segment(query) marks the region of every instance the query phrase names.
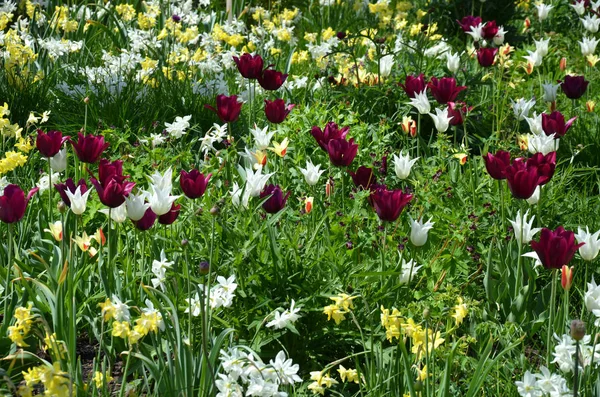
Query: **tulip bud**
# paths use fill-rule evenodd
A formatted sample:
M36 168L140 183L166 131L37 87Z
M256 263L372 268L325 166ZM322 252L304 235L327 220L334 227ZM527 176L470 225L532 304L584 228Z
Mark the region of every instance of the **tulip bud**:
M89 97L85 97L83 100L84 103L87 104L88 104L90 100Z
M189 243L190 242L186 239L182 239L181 242L181 246L186 247Z
M583 339L586 333L586 327L584 322L580 320L573 320L571 323L571 336L574 340L579 341Z
M595 107L596 103L594 101L590 100L586 102L586 108L589 113L594 112Z
M333 186L330 180L328 180L325 187L326 197L328 198L332 195L333 191Z
M215 205L210 210L210 214L214 216L218 216L220 212L220 211L219 207Z
M422 391L423 387L423 382L421 380L417 380L414 384L414 389L417 393L418 392Z
M413 120L410 127L410 134L413 138L417 136L417 126L416 121Z
M567 60L564 56L563 59L562 57L559 64L559 68L561 71L565 71L567 66Z
M305 206L305 211L308 215L312 210L313 206L313 197L307 197L304 202Z
M570 267L566 265L563 265L561 269L561 283L562 287L565 291L569 291L572 285L573 279L573 268L572 266Z
M58 209L59 213L63 213L65 212L67 208L66 204L62 201L59 201L57 204L57 211Z
M199 273L202 275L206 275L209 273L210 267L209 263L206 261L201 261L199 265Z

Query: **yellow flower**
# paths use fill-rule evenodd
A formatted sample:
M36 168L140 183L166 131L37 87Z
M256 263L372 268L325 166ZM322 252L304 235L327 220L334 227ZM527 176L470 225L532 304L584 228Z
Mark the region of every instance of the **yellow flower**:
M461 165L463 165L467 162L468 156L466 153L456 153L458 154L454 154L454 158L457 158L459 161Z
M455 320L457 326L460 325L468 313L467 306L463 301L462 297L458 297L458 304L453 308L454 312L452 316Z
M316 382L312 382L312 383L308 385L308 389L314 394L319 394L324 395L325 391L325 388L320 385Z
M32 150L34 146L28 138L21 137L18 141L14 146L19 150L23 152L27 153Z
M49 232L56 241L62 241L63 237L63 226L61 221L56 221L56 222L49 224L49 229L44 229L45 232Z
M128 322L124 321L122 322L116 321L113 323L112 336L119 337L124 339L127 338L130 332L130 327Z
M417 9L416 16L418 20L420 20L425 16L427 15L427 12L423 10L419 9L418 11Z
M322 31L322 35L321 35L323 40L326 41L330 39L337 34L336 33L331 27L328 27L328 28Z
M332 319L332 317L338 326L345 318L344 314L345 312L340 311L337 305L329 305L324 308L323 314L327 314L328 318L328 321Z
M86 251L90 248L91 242L91 237L88 236L86 232L85 233L84 231L83 236L76 236L73 240L78 246L81 250L85 252Z
M287 137L280 143L279 143L275 141L273 143L273 148L269 148L269 150L273 151L275 153L280 157L284 157L286 155L289 142L288 138Z
M250 153L257 163L255 164L254 165L254 169L257 169L262 166L263 168L267 163L267 154L265 151L261 150L257 150L256 152L250 152Z
M422 31L423 25L420 23L416 24L411 25L409 32L410 35L413 36L417 35Z
M101 308L101 312L104 317L104 321L109 321L112 317L113 319L116 312L116 308L108 297L104 302L97 304Z
M336 306L340 307L345 310L355 309L354 308L352 301L353 300L359 296L350 296L344 293L342 293L337 296L329 298L334 301L336 305Z
M135 9L132 5L128 4L120 4L115 7L116 11L123 21L131 21L135 16Z
M358 384L359 383L357 370L355 369L347 369L340 365L337 371L340 375L341 380L344 382L353 382Z
M64 342L57 340L55 332L51 335L47 333L44 339L45 346L47 350L51 350L58 354L60 358L64 358L66 353L66 348Z
M526 135L519 135L517 139L518 139L518 144L521 150L525 151L528 150L528 136Z
M589 66L594 67L596 64L600 59L599 57L593 54L588 54L590 55L587 55L586 59Z
M586 108L589 113L594 112L595 106L596 105L595 101L589 100L586 103Z
M93 378L95 385L97 389L101 389L106 381L106 385L107 384L113 380L113 378L108 371L107 371L105 375L100 372L101 371L96 371Z
M155 26L156 22L156 18L147 14L142 13L138 13L138 25L140 29L144 30L148 30Z
M423 381L428 377L428 373L427 366L426 364L422 369L420 369L417 367L415 367L415 368L417 372L417 380L419 381Z

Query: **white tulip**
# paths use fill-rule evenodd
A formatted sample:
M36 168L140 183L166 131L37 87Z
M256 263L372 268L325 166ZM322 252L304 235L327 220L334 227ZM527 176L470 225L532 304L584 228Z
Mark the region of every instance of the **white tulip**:
M88 198L92 190L88 189L85 193L81 194L81 186L78 186L74 193L70 193L69 189L65 189L65 193L69 199L71 204L71 210L74 214L79 215L83 214L85 211Z
M409 104L413 106L417 109L420 114L425 114L429 113L431 109L429 100L427 97L427 88L420 93L417 93L414 98L411 98Z
M535 234L541 230L540 228L532 228L532 226L535 216L532 216L528 221L528 210L522 217L519 209L515 220L509 220L513 227L514 232L515 236L517 242L522 245L527 244L532 240Z
M459 70L460 66L460 55L457 53L451 54L453 53L448 52L446 55L447 64L446 65L448 69L451 73L455 73Z
M575 236L578 243L584 243L584 245L579 248L579 252L582 258L587 261L592 261L597 257L600 250L600 230L593 234L590 233L588 227L586 226L585 232L582 228L578 227L578 232Z
M422 268L422 265L418 266L416 264L412 258L408 263L402 258L402 272L400 276L400 284L404 284L409 283L412 279L417 273L420 268Z
M384 78L389 76L391 73L392 68L395 62L393 54L389 54L384 56L379 60L379 72L380 76Z
M408 153L405 157L401 152L399 157L394 154L393 157L394 169L396 176L400 179L406 179L409 175L413 166L420 157L415 158L411 160Z
M146 193L142 192L141 194L137 195L130 193L125 199L126 208L127 216L133 221L138 221L142 219L147 210L150 206L150 204L145 202L146 197Z
M62 172L66 169L67 165L67 149L63 148L54 156L50 158L50 166L53 171L58 172Z
M304 176L306 182L309 186L313 186L318 183L318 181L321 175L325 170L320 170L320 165L314 165L309 159L306 164L306 168L304 169L300 168L300 171Z
M427 222L423 223L422 218L416 221L409 217L411 225L411 229L410 240L412 244L418 247L425 245L427 241L428 237L428 232L433 228L434 222L431 222L432 218L430 218Z
M449 121L454 117L452 116L448 117L448 109L447 107L443 110L435 108L436 115L429 113L430 116L433 120L437 131L442 133L447 131L449 127Z

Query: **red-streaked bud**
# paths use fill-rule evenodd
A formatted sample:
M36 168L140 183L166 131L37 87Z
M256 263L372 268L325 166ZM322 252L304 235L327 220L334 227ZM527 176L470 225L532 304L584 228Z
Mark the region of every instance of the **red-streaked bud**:
M312 210L313 206L313 202L314 198L312 197L306 197L304 201L305 208L304 208L306 213L309 214Z
M559 67L561 71L565 71L567 67L567 59L564 57L560 59Z
M573 274L573 266L571 266L563 265L561 269L561 283L562 287L565 291L569 291L572 285L574 272Z

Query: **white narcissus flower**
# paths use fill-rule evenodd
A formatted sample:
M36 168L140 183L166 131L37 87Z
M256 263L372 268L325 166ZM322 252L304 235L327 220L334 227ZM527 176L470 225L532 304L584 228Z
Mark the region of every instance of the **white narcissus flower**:
M395 62L394 57L391 53L380 58L379 63L379 72L380 76L384 78L389 76L391 73L392 68Z
M600 250L600 230L593 234L589 233L589 228L586 226L585 232L581 227L578 227L578 232L575 236L578 243L584 243L584 245L579 248L579 252L582 258L587 261L593 261L597 257Z
M428 236L428 232L433 228L434 222L431 222L432 218L430 218L427 222L423 223L422 218L416 221L409 217L411 225L411 229L410 240L412 244L418 247L423 246L427 242Z
M532 216L528 221L528 210L522 217L519 209L515 220L509 220L513 227L514 232L515 236L517 242L522 245L527 244L532 240L535 234L541 230L540 228L532 228L532 226L535 216Z
M145 202L147 193L143 192L137 195L130 193L125 199L126 208L128 217L133 221L138 221L142 219L147 210L150 206L150 204Z
M514 114L516 119L520 121L528 117L531 110L535 105L536 103L535 99L530 99L532 100L526 101L523 97L514 102L511 99Z
M557 97L557 93L560 86L559 84L545 83L547 84L542 84L542 86L544 90L544 98L543 96L544 101L549 102L555 102Z
M559 146L559 139L555 139L556 134L552 134L548 136L543 133L539 134L527 134L528 144L528 151L533 154L540 152L544 155L557 150Z
M258 197L260 194L269 178L273 175L273 173L262 175L262 166L259 166L254 173L251 169L245 169L246 189L250 197Z
M412 259L407 263L403 258L402 262L402 266L400 278L400 284L405 284L410 282L417 273L422 266L423 265L417 265Z
M163 249L162 251L161 249L160 260L153 260L152 266L151 268L152 272L156 277L151 280L154 288L159 287L165 292L165 287L164 283L166 280L166 271L172 267L174 263L173 261L167 261L166 255Z
M584 17L586 18L580 19L585 29L591 33L595 33L599 31L600 25L600 18L599 18L595 15L590 16L588 15Z
M191 115L186 115L188 116L180 117L178 115L173 123L165 123L166 128L166 132L175 138L180 138L186 133L186 129L190 126L189 120L191 119Z
M459 70L460 66L460 55L457 53L452 53L448 52L447 54L446 52L446 61L447 61L446 65L448 69L451 73L455 73Z
M526 371L524 376L523 381L516 381L515 384L517 386L517 390L520 396L525 397L541 397L543 394L542 390L537 386L537 380L535 376L530 371Z
M315 165L309 160L307 160L306 167L305 169L300 168L300 171L303 175L307 184L310 186L313 186L318 183L318 181L321 175L325 170L320 170L320 165Z
M447 131L449 127L449 123L453 116L448 117L448 107L442 110L436 108L435 110L436 114L428 113L434 122L437 131L442 133Z
M40 193L45 191L49 189L51 183L53 184L58 181L60 177L60 173L56 172L58 173L52 173L51 175L51 179L50 177L47 173L43 173L40 178L36 185L39 189Z
M537 10L537 14L539 21L542 21L548 18L549 12L555 7L552 5L548 5L541 3L536 5Z
M67 149L63 148L54 156L49 159L51 169L56 172L62 172L66 169L67 165Z
M406 179L409 175L413 166L420 157L415 158L410 160L410 156L408 153L405 157L401 152L399 157L394 154L393 157L394 169L396 176L400 179Z
M409 104L413 106L417 109L420 114L426 114L430 112L431 108L429 100L427 97L427 91L426 89L421 92L422 93L417 93L414 98L411 98Z
M302 382L302 379L296 374L299 370L299 364L293 364L292 359L286 357L285 353L282 349L276 356L275 361L271 360L269 364L277 373L277 377L283 385L288 385L296 383ZM277 395L283 397L284 393L278 393Z
M530 130L532 134L537 135L544 134L542 123L542 114L538 115L535 111L533 117L524 117L527 122L529 126Z
M81 186L78 186L74 193L70 193L69 189L65 189L65 193L69 199L71 203L71 210L74 214L79 215L83 214L85 211L88 198L92 190L88 189L85 193L81 194Z
M593 38L584 37L583 36L582 41L578 42L580 45L582 55L584 56L593 55L596 50L597 45L600 41L600 40Z
M255 143L257 149L261 150L265 150L270 146L271 140L274 135L276 131L268 132L268 125L262 129L258 128L256 124L254 124L254 128L250 128L250 133L253 135Z
M545 57L548 53L549 49L549 44L550 38L546 38L548 39L542 39L538 41L534 39L534 42L536 46L536 51L541 57Z

